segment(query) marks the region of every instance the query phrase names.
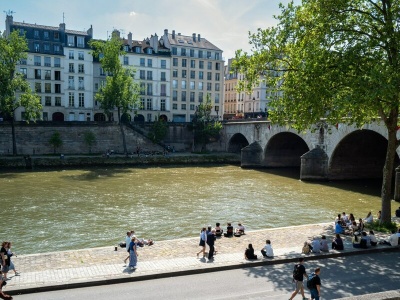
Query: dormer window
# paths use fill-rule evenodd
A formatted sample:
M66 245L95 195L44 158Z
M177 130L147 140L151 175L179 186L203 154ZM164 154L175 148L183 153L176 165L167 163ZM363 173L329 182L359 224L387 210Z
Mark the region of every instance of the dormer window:
M124 46L124 51L127 52L129 52L129 46L127 45Z
M68 39L68 46L70 47L74 47L75 45L75 38L74 36L70 36L69 34Z
M135 47L135 52L137 53L141 53L141 48L139 47Z
M150 48L147 48L147 54L152 54L152 50L154 49Z

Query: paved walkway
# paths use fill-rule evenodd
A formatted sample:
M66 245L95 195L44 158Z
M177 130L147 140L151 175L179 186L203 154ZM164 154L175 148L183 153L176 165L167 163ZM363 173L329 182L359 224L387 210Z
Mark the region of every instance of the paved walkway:
M107 247L18 256L13 259L18 271L22 272L20 276L15 276L10 272L5 292L12 294L61 289L112 283L182 275L245 267L288 262L293 261L299 257L304 241L309 240L314 236L325 234L330 242L333 237L333 223L325 223L281 228L252 231L241 237L221 238L216 240L216 248L218 252L213 261L196 257L196 253L200 250L198 237L164 241L156 241L154 245L139 248L138 266L136 270L132 271L127 268L123 261L127 254L124 248L118 248L115 252L115 244ZM244 259L244 251L248 244L252 243L259 256L259 251L264 245L266 239L270 239L275 253L275 258L271 260L261 259L250 262ZM315 259L355 254L360 251L381 251L390 250L390 247L380 246L374 249L366 250L357 250L351 247L350 237L345 237L345 251L340 252L332 251L328 254L310 255L309 259ZM377 233L378 239L382 237Z

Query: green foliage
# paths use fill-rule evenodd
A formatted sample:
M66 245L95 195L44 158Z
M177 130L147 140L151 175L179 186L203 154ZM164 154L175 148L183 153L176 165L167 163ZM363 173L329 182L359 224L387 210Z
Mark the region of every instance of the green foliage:
M367 0L332 0L328 1L318 0L303 0L301 5L297 6L291 2L285 7L281 5L281 14L277 16L278 26L260 30L250 35L250 43L253 47L251 55L238 49L235 60L235 71L245 74L246 81L240 82L239 89L248 90L261 80L265 80L272 93L269 116L272 122L282 125L288 124L299 131L309 128L322 119L329 124L346 123L361 126L379 118L387 128L388 136L388 144L385 167L383 171L382 196L382 220L386 222L390 221L391 177L393 173L393 163L398 142L396 138L400 98L400 31L397 18L400 14L400 2L396 0L375 1Z
M91 131L86 131L84 134L84 140L87 145L89 148L89 153L91 153L92 147L95 143L96 145L96 139L95 134Z
M7 37L0 35L0 113L7 117L11 118L13 130L13 154L16 155L17 153L15 137L14 122L15 117L14 114L16 109L23 107L25 112L25 118L27 122L40 118L40 114L42 107L40 101L40 97L32 92L29 84L21 74L17 73L16 66L22 58L26 58L26 52L28 49L26 38L19 35L18 31L14 31Z
M54 154L55 154L57 149L63 145L63 141L62 141L60 133L57 131L55 132L54 132L52 136L51 136L49 140L49 144L53 146L54 150Z
M156 144L157 143L161 142L165 137L167 133L168 127L168 126L164 120L160 118L158 118L158 120L153 123L149 133L148 136L151 141Z
M198 106L194 117L190 126L194 133L194 138L195 144L200 144L202 147L202 152L206 150L206 145L214 140L218 139L222 126L221 122L215 120L211 115L212 108L213 106L209 95L207 95L206 101L202 103Z
M378 220L377 220L372 223L367 224L365 225L367 229L386 233L391 233L394 229L397 233L397 224L394 222L381 222Z

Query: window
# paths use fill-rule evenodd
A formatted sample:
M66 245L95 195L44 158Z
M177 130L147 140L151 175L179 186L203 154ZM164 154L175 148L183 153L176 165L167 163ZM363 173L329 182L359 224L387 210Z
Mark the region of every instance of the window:
M145 66L145 58L140 58L140 66Z
M198 88L199 90L203 90L203 82L198 82Z
M75 45L75 37L70 35L68 37L68 46L70 47L74 47Z
M147 86L147 95L153 95L152 83L148 83Z
M74 51L73 50L69 50L69 59L74 59Z
M84 64L78 64L78 73L84 73Z
M199 67L200 69L204 69L204 61L199 61Z
M211 91L212 89L212 83L207 83L207 91Z
M51 83L45 83L45 93L51 93Z
M137 53L141 53L141 48L139 47L135 47L135 52Z
M195 60L191 60L190 62L190 66L191 68L195 68L196 67Z
M140 93L141 95L145 95L146 89L146 84L142 82L141 84L140 82Z
M34 45L34 52L40 52L40 44L35 42Z
M166 84L161 84L160 87L161 88L160 91L160 96L164 96L165 98L166 94Z
M220 53L216 52L215 55L215 60L219 60L220 58Z
M220 84L219 83L215 83L215 91L220 91Z
M82 48L84 48L85 44L85 40L84 37L78 36L77 39L77 47Z
M124 47L123 47L125 52L129 52L129 46L128 45L124 45Z
M215 75L215 79L216 81L220 81L220 73L216 73Z
M203 92L199 92L198 99L199 102L203 102Z
M105 76L106 75L104 69L100 67L100 74L101 76Z
M186 89L186 80L182 80L181 83L181 87L182 89Z
M186 100L186 91L181 91L181 101L185 102Z
M220 99L220 94L218 93L216 93L215 96L214 102L217 103L221 102L219 101Z
M212 70L212 62L208 62L207 64L207 68L208 70Z
M99 84L97 83L95 83L95 91L97 91L99 87Z
M74 76L69 76L68 83L68 87L69 89L73 89L75 88L74 83Z
M69 71L70 73L74 73L74 63L69 63Z
M51 97L50 96L46 96L45 99L45 106L51 106Z
M51 57L44 57L44 66L46 66L50 67L51 65Z
M78 59L80 60L84 60L84 52L83 51L79 51L78 54Z
M55 106L61 106L61 97L55 97Z
M178 66L178 58L173 58L173 66Z
M195 82L194 81L190 81L190 89L193 90L195 89Z
M161 81L166 81L166 72L161 72Z
M50 44L46 43L44 43L44 52L49 53L50 51Z
M141 109L145 109L145 99L141 98Z
M78 98L79 96L79 107L85 107L84 98L84 93L79 93Z
M45 70L45 80L51 80L51 70Z
M55 93L60 94L61 92L61 84L55 84Z
M177 55L177 48L176 47L172 47L172 55Z
M178 81L177 80L173 80L172 85L172 87L176 89L177 87L178 89Z
M178 77L178 70L174 69L173 72L172 76L175 78Z
M58 45L54 45L54 52L56 53L60 53L60 46Z
M190 57L194 57L195 56L194 49L190 49Z
M39 38L39 31L38 30L34 30L34 38Z
M194 104L190 104L190 110L195 110L195 105Z
M172 107L173 110L177 110L177 103L174 103Z
M220 66L221 64L217 62L215 65L217 67L214 69L219 70L220 70Z
M182 78L186 78L187 76L187 71L186 70L182 70Z
M34 72L35 76L35 79L41 79L41 70L39 69L35 69Z
M203 51L201 50L199 50L198 55L199 58L203 58Z
M44 39L49 39L49 32L48 31L44 31L43 33Z
M147 80L153 80L152 73L152 71L147 71Z
M19 63L22 65L27 65L27 59L25 58L21 58Z
M161 67L162 69L166 69L166 60L161 60Z
M201 81L202 79L203 81L204 73L203 71L199 71L199 78Z
M25 32L23 29L19 29L19 35L22 36L26 33Z
M59 32L54 32L54 36L53 34L54 37L54 40L59 40Z
M74 94L73 92L69 92L69 107L73 107L75 106L74 99Z
M152 59L148 59L147 62L148 67L152 67Z
M191 79L195 79L195 71L190 71L190 77Z
M84 77L79 77L78 80L78 89L80 90L84 90Z
M177 101L177 97L178 99L177 94L178 94L176 90L173 90L173 95L172 99L173 97L173 101Z
M23 78L27 78L27 68L20 68L19 71L20 74L22 74Z
M152 99L147 99L146 104L146 109L148 110L152 110Z
M41 83L39 82L35 82L35 92L37 93L41 93Z
M61 72L59 71L54 71L54 80L59 80L57 81L61 80Z
M34 65L37 66L41 66L41 57L39 56L34 56Z
M207 80L212 80L212 72L207 72Z
M210 59L211 57L211 52L209 51L207 51L207 58Z
M166 111L166 100L165 99L161 99L160 108L161 111Z
M185 48L181 48L181 56L186 56L186 49Z
M128 56L124 56L123 59L124 66L125 65L129 65L129 57Z
M186 104L181 104L181 108L182 110L186 110Z
M54 67L60 67L60 62L61 62L60 58L54 58Z
M187 59L182 59L182 67L186 67L187 65Z
M140 79L145 80L145 70L140 70L139 75L140 73Z
M195 92L190 92L190 102L195 102Z

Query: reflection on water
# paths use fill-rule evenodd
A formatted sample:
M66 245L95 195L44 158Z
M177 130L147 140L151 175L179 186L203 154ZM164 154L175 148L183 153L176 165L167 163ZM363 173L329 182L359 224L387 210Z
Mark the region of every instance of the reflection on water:
M21 253L44 252L113 245L124 239L125 232L130 229L135 229L139 237L152 238L156 240L196 236L202 225L243 221L249 230L331 221L337 213L342 211L353 212L356 217L365 217L368 211L372 210L375 216L380 207L380 181L369 180L340 182L310 183L299 181L299 169L259 170L249 170L234 166L192 166L190 167L116 168L97 168L82 170L48 171L20 173L0 173L1 200L3 223L0 236L2 240L8 239L13 241L17 252ZM392 209L398 205L394 203Z

